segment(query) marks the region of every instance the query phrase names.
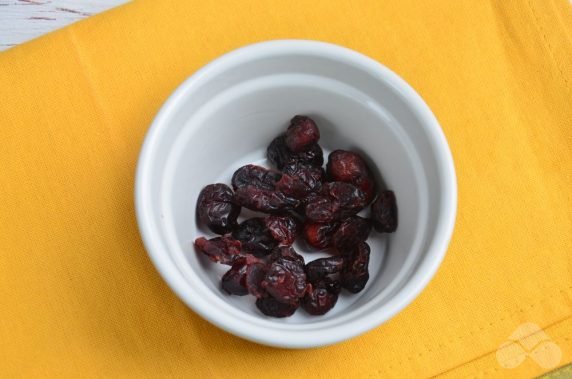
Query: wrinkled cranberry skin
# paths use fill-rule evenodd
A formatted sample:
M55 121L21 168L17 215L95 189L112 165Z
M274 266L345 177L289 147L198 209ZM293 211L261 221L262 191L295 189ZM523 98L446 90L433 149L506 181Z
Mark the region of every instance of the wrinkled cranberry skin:
M321 148L318 144L314 144L306 151L295 153L288 148L285 142L285 135L282 135L275 138L270 144L267 149L267 157L273 166L281 170L289 161L297 161L308 165L321 167L324 161L323 156L323 152Z
M331 281L327 280L322 280L312 284L310 292L309 290L304 297L301 305L304 310L311 315L321 315L325 314L334 307L338 299L338 295L340 291L340 285L339 281Z
M290 124L286 132L285 141L287 147L292 151L297 153L308 150L312 145L317 143L320 137L320 132L315 122L310 118L306 116L296 115L290 122Z
M351 249L360 243L366 241L371 231L371 224L369 220L358 216L352 216L343 220L339 225L339 226L333 234L332 241L333 246L339 250L344 251Z
M249 185L249 186L238 188L235 193L234 199L235 203L252 210L268 213L275 213L294 209L300 205L300 201L296 199L289 197L282 192L262 189Z
M338 227L338 223L306 223L304 226L304 236L307 243L311 246L318 249L322 250L327 248L332 245L332 238L333 234Z
M259 310L264 314L268 316L279 318L289 317L289 316L293 315L299 306L299 303L290 304L288 303L282 303L271 297L261 297L256 300L256 305Z
M363 158L358 153L342 150L336 150L330 153L326 167L328 178L333 181L340 181L352 183L357 179L363 176L367 176L369 174L369 170Z
M285 257L280 257L271 263L264 280L261 285L267 292L270 295L279 302L292 304L297 303L304 294L307 286L306 277L303 264L296 260Z
M322 189L321 194L333 199L339 205L342 212L350 212L348 215L354 214L364 208L367 203L363 192L353 185L348 183L338 182L331 182L324 185Z
M393 232L397 229L398 221L397 207L395 195L393 191L381 191L372 205L371 210L371 217L373 224L375 230L381 233L389 233Z
M205 254L211 261L227 265L232 265L235 260L243 256L241 248L241 242L227 236L223 236L221 237L216 237L209 240L203 237L197 238L194 243L197 250Z
M278 244L288 246L292 245L294 242L298 233L298 224L294 218L289 216L269 216L264 219L267 230L269 231L273 238Z
M361 190L365 194L367 203L371 202L375 194L375 181L373 176L364 159L358 153L342 150L336 150L329 154L326 170L327 176L330 181L339 181L353 184Z
M278 243L270 231L267 227L266 219L256 217L244 221L238 225L232 233L232 237L241 242L243 250L254 254L258 256L262 256L268 254Z
M309 188L312 192L316 192L320 190L321 186L324 181L326 177L324 169L320 166L311 165L303 162L304 161L291 160L286 163L282 170L284 174L297 177L301 179Z
M337 211L338 207L334 203L333 201L325 197L321 196L317 196L309 200L305 206L304 212L308 220L319 223L330 223L338 218Z
M197 211L200 221L206 225L213 232L219 234L224 234L230 231L236 225L238 216L240 212L240 206L233 203L233 192L227 185L220 183L208 185L202 189L199 195L197 203Z
M307 276L307 279L310 284L302 301L302 306L310 315L322 315L326 313L336 305L341 288L341 284L339 280L340 274L344 268L344 257L340 256L321 258L308 263L305 268Z
M284 257L295 261L299 264L303 266L305 264L303 256L299 254L290 246L279 246L273 250L271 254L268 258L268 262L272 262L282 257Z
M349 183L339 182L333 182L331 183L325 183L322 188L320 195L312 197L306 204L305 209L305 215L311 222L328 223L340 220L356 214L367 204L363 192L353 185Z
M305 164L313 166L321 167L323 165L324 161L323 155L323 151L319 144L314 144L306 151L294 154L291 154L290 159L287 159L285 162L292 160L298 161Z
M267 158L273 166L281 170L290 158L292 153L288 148L285 143L285 136L282 135L275 138L270 144L267 149Z
M342 289L341 284L341 282L337 279L332 279L329 277L325 277L323 278L313 282L313 287L323 286L324 287L330 292L336 294L340 294Z
M325 172L322 167L316 166L311 166L298 161L289 161L283 168L283 172L284 174L277 184L276 186L277 190L284 192L284 193L297 199L303 199L311 193L320 191L325 177Z
M260 166L250 164L241 167L235 171L231 180L233 188L235 191L239 188L250 186L271 191L275 189L277 182L281 179L282 174L278 172L270 170Z
M370 246L364 242L358 245L347 254L345 258L345 262L341 277L341 286L352 293L358 293L364 288L369 278L368 268L370 252Z
M329 277L329 279L335 279L335 276L343 271L344 267L345 258L342 256L332 256L334 257L320 258L306 264L305 269L308 281L313 283L319 280L324 278Z
M262 283L265 278L268 267L265 263L261 262L251 262L247 263L245 283L248 293L258 298L265 296L266 292L262 285Z
M246 259L236 259L231 268L223 275L222 280L222 288L229 294L234 295L243 296L248 294L248 290L246 286L246 280L247 264Z

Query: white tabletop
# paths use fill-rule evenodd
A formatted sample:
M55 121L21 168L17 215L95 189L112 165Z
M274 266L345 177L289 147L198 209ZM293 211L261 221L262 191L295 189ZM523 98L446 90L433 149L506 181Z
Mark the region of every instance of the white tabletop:
M124 3L129 0L0 0L0 51L5 50L15 45L22 43L79 20L101 12Z

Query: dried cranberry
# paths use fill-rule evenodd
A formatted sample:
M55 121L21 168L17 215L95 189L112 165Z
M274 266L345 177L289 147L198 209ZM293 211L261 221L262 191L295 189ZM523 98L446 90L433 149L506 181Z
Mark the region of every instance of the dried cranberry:
M333 235L332 242L335 247L340 250L343 251L347 250L362 242L366 241L371 230L371 225L368 219L357 216L352 216L347 218L341 222Z
M285 257L290 259L296 261L303 266L305 264L303 256L299 254L290 246L279 246L273 250L270 256L268 256L268 262L272 262L276 260L281 257Z
M333 199L340 209L340 215L343 217L347 217L356 213L365 207L366 201L363 192L351 184L340 182L332 182L324 185L322 189L321 194Z
M263 314L275 317L290 317L301 305L310 315L323 315L335 306L342 287L355 294L364 289L369 278L368 271L370 248L366 242L372 227L381 232L391 232L397 228L397 208L394 194L390 191L383 191L372 205L371 220L356 216L375 196L375 180L365 161L359 154L338 149L330 154L326 172L323 168L323 151L318 144L320 133L316 123L307 116L295 116L285 133L275 138L267 148L267 159L282 172L255 165L246 165L236 170L232 178L232 189L224 184L215 184L205 187L199 196L197 207L198 218L213 231L224 236L208 240L203 237L195 239L196 250L202 252L212 261L232 266L222 277L222 289L227 293L240 296L250 294L256 297L256 305ZM292 246L302 226L307 244L318 249L333 248L342 255L317 259L307 264ZM237 224L241 207L272 214L265 217L255 217Z
M211 261L221 263L221 264L232 265L236 259L242 257L241 242L227 236L221 236L223 237L218 237L208 240L204 237L200 237L195 240L195 245L197 249L205 254Z
M364 159L358 153L342 150L334 150L329 156L326 168L328 179L332 181L338 181L350 183L355 185L365 194L367 204L371 201L375 194L375 181L373 176Z
M347 182L351 183L360 177L368 175L369 170L365 162L359 154L353 152L341 150L336 150L329 154L326 170L330 180Z
M306 264L305 268L307 279L311 282L328 277L331 279L335 279L336 274L341 273L344 268L344 264L345 258L341 256L333 256L335 257L320 258Z
M309 245L315 248L320 249L325 249L331 246L332 238L333 234L338 227L338 223L306 223L304 226L304 235L306 240Z
M292 153L286 145L285 140L285 136L281 135L273 139L267 149L267 158L270 162L274 166L279 169L282 169L286 163L291 157Z
M298 224L294 218L289 216L269 216L264 219L266 227L272 236L274 240L278 242L278 244L288 246L293 244L296 238L298 230Z
M274 213L293 209L299 206L300 202L299 200L289 197L282 192L262 189L249 185L249 186L238 188L235 193L234 201L238 204L246 208L257 211L269 213Z
M359 212L366 204L364 195L358 188L351 184L342 182L324 183L319 196L312 197L307 203L305 207L305 213L307 218L313 222L328 223L342 219L353 215Z
M323 165L324 161L323 155L323 151L319 144L313 144L309 149L303 152L297 153L291 157L292 160L296 160L303 163L308 165L320 167Z
M267 157L271 164L281 170L290 161L297 161L308 165L321 167L323 164L323 152L320 146L316 144L311 145L309 149L303 152L295 153L288 148L285 141L285 135L280 136L275 138L267 148Z
M278 181L281 179L282 174L278 172L270 170L260 166L250 164L241 167L233 173L232 184L234 190L248 186L253 186L257 188L268 190L274 190Z
M298 307L299 307L299 303L282 303L271 297L261 297L256 300L256 305L259 310L264 314L268 316L280 318L288 317L294 314Z
M254 296L258 298L264 296L266 292L262 286L262 283L266 275L268 267L267 265L261 262L247 262L246 276L245 281L245 285L249 293Z
M305 220L305 206L309 203L322 196L319 193L313 192L307 196L303 199L302 199L300 203L300 207L298 211L302 216L302 220Z
M304 212L308 220L313 222L324 223L329 223L334 221L338 218L337 211L338 207L334 203L333 201L323 196L317 196L310 199L305 206Z
M318 283L323 282L328 290L329 291L333 293L338 294L340 293L342 288L340 280L335 279L335 280L330 279L329 277L325 277L325 278L318 281Z
M319 165L312 165L305 162L298 160L294 159L286 162L282 170L283 174L299 177L310 187L313 192L317 191L321 188L321 184L325 179L326 175L324 169Z
M308 165L298 161L290 161L283 167L283 172L284 174L275 187L284 193L298 199L303 199L311 193L316 192L320 190L325 176L325 173L322 167Z
M246 286L246 279L247 263L245 258L241 259L236 259L231 268L223 275L222 280L222 288L228 293L232 295L244 296L248 294L248 290Z
M364 242L362 242L354 248L346 255L345 260L344 268L342 272L341 281L342 287L353 293L358 293L364 288L369 278L368 266L369 262L370 248L368 244Z
M236 224L238 216L240 212L240 206L233 203L233 191L225 184L218 183L208 185L202 189L199 195L197 203L197 210L200 221L204 223L212 232L219 234L224 234L230 231Z
M292 304L297 302L304 294L306 290L306 275L304 269L304 265L298 261L287 257L280 257L271 263L264 280L261 285L269 294L279 302Z
M396 200L395 195L393 191L381 191L372 205L371 210L371 216L375 230L379 232L384 232L389 233L393 232L397 229L398 219Z
M233 238L241 242L243 250L250 252L256 255L264 255L269 253L278 243L267 226L265 219L256 217L243 221L232 233Z
M320 137L320 132L315 122L310 117L298 115L292 119L286 132L285 143L290 150L294 152L300 152L305 151L318 141Z
M322 315L326 313L334 307L338 299L338 295L340 291L340 285L339 281L331 281L327 279L325 280L321 280L315 283L312 283L311 290L307 292L302 301L302 306L305 311L312 315Z

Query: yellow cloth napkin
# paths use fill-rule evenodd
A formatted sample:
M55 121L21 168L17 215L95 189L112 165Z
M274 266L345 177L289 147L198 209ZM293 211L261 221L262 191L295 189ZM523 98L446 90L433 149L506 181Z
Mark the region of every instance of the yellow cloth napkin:
M5 377L309 377L423 377L441 374L446 377L499 377L534 376L572 361L572 10L567 0L461 1L374 0L368 1L143 1L138 1L0 54L0 376ZM223 53L249 43L276 38L318 39L344 45L373 57L393 69L419 91L441 122L455 158L459 188L459 207L455 233L447 255L433 282L411 306L382 326L358 338L334 346L306 351L287 351L256 345L222 332L193 313L164 284L147 257L139 238L134 215L133 184L135 165L144 134L163 101L188 75Z

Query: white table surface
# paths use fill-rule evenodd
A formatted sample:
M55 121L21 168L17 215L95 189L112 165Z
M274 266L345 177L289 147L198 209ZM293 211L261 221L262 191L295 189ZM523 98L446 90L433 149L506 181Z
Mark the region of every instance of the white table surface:
M0 0L0 51L4 50L52 31L82 19L127 2L129 0Z

